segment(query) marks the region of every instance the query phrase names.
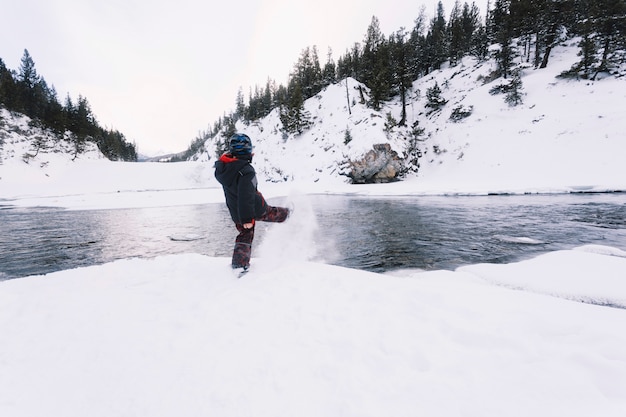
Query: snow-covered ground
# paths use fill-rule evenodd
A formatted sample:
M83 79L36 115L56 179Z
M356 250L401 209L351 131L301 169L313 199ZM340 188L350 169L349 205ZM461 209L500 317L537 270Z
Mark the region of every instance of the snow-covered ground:
M594 246L547 254L518 264L468 266L458 270L382 275L321 264L265 258L254 259L254 270L242 279L234 278L227 259L190 254L162 257L150 260L127 259L108 264L0 283L0 415L13 417L48 416L344 416L526 416L622 417L626 412L626 252Z
M514 416L623 417L626 412L626 247L589 246L549 253L527 261L503 265L471 265L452 271L404 271L384 275L310 262L316 244L306 236L312 215L302 205L288 222L270 227L254 257L252 272L238 280L229 268L230 259L189 254L143 259L125 259L108 264L0 282L0 416L227 416ZM626 175L623 106L626 96L623 80L604 80L571 88L570 81L554 80L554 72L570 67L572 55L555 53L553 74L531 70L525 77L525 107L512 109L483 89L471 90L462 83L477 76L479 68L468 62L463 69L445 69L434 78L455 75L446 86L454 105L474 106L474 114L462 123L431 119L421 122L430 133L419 174L394 184L352 186L330 172L306 171L311 153L316 167L331 168L347 122L352 123L353 151L364 135L368 146L383 136L381 118L354 112L353 120L338 119L319 136L320 143L339 137L339 144L323 143L330 151L322 155L302 137L279 147L273 160L265 139L257 142L260 179L276 175L274 159L294 181L279 183L262 182L259 189L268 197L318 193L386 195L465 194L626 190ZM72 209L87 209L223 203L223 195L212 175L212 161L169 164L108 162L91 153L72 162L59 152L24 158L31 145L21 140L23 133L5 132L0 178L0 206L54 206ZM271 136L272 126L256 127L251 137ZM337 116L343 107L329 101L330 113ZM299 230L299 242L284 238ZM306 104L319 111L319 98ZM368 134L354 134L369 123ZM422 93L432 83L422 79ZM344 87L334 95L344 100Z
M288 416L521 416L620 417L626 414L626 249L593 245L545 254L534 259L508 265L471 265L452 271L405 271L384 275L310 262L318 248L306 230L315 226L305 204L286 223L270 227L253 257L253 271L238 280L230 269L230 259L190 253L147 259L128 259L102 265L0 282L0 415L13 417L50 416ZM152 164L123 164L95 160L57 170L62 182L34 183L6 205L52 205L75 209L223 202L222 191L214 184L208 163ZM412 193L406 183L357 187L359 194ZM296 183L264 184L260 186L267 196L293 195L301 190ZM331 192L349 192L356 188L338 183ZM87 177L90 187L80 188ZM308 184L309 191L322 186Z

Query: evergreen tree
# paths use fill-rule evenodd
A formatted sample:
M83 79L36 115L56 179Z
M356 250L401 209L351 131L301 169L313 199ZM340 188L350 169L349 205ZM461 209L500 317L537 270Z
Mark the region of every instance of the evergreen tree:
M79 95L78 104L75 114L76 120L76 125L74 131L78 138L84 140L88 136L95 136L98 126L87 99L81 95Z
M11 109L15 109L17 105L17 88L16 84L15 79L12 72L6 66L2 59L0 57L0 103L4 104L7 108Z
M242 119L246 117L246 107L245 105L243 91L241 87L238 90L236 101L236 109L235 114L237 119Z
M291 77L297 80L298 83L304 98L307 99L319 93L323 87L322 74L316 47L311 48L307 47L302 52L299 59L294 68Z
M461 12L461 8L459 0L455 0L455 2L448 21L447 31L448 45L448 56L451 66L455 66L466 53L465 44L466 35L464 32L463 22Z
M533 42L533 36L535 36L538 30L538 23L540 11L538 1L534 0L511 0L509 10L512 22L515 22L514 36L520 39L524 46L525 51L523 56L525 57L526 62L530 62L531 47ZM536 53L535 55L535 62L537 62ZM535 45L536 52L538 48Z
M412 87L412 76L410 64L410 45L405 40L407 35L405 30L402 28L392 36L389 41L392 60L391 64L392 72L392 81L395 91L399 92L402 106L401 119L398 124L405 127L407 114L406 113L406 98L408 90Z
M509 84L507 88L507 94L505 98L505 102L509 104L509 106L516 106L522 103L522 81L520 76L519 71L515 71Z
M544 54L539 67L543 68L547 67L552 48L558 44L562 33L565 21L571 12L570 8L572 4L571 0L545 0L540 6L541 13L538 19L541 22L542 28L538 30L538 41L539 47L543 47Z
M290 80L289 95L289 99L288 103L280 107L280 117L283 127L283 131L288 134L302 134L310 125L310 115L304 108L304 100L301 87L299 81L295 79Z
M461 19L461 23L463 35L463 40L462 45L464 54L472 54L481 60L486 56L488 47L484 29L480 21L480 11L474 2L470 7L467 3L464 3Z
M374 109L378 110L382 101L387 100L391 94L391 60L389 43L385 39L380 30L379 21L374 15L367 31L364 43L360 80L370 88L370 100L369 105Z
M612 53L620 46L624 46L624 39L626 36L626 2L623 0L596 0L592 2L592 17L597 35L597 41L600 47L601 55L598 71L609 71L612 66L611 57Z
M18 75L18 81L22 83L26 88L32 88L36 85L39 80L39 77L35 68L35 64L27 49L25 49L22 57Z
M478 59L482 61L487 58L489 49L489 45L487 32L485 26L479 25L473 36L472 36L470 48L470 54Z
M361 66L361 48L359 43L355 43L351 50L346 50L345 55L339 58L337 65L337 77L340 79L351 77L357 79L361 76L359 70Z
M77 126L76 109L68 92L66 96L63 109L64 116L66 129L70 131L74 131Z
M509 12L510 0L496 0L494 9L491 13L492 26L495 42L499 44L499 49L494 53L498 68L498 75L507 78L512 74L511 69L515 55L515 52L512 44L513 40L513 23Z
M271 112L273 105L273 98L274 82L268 78L261 100L262 117L266 116Z
M17 103L17 110L22 112L31 117L38 117L40 112L38 104L36 100L35 87L39 82L39 76L35 68L35 64L27 49L25 49L22 57L17 79L18 94Z
M362 66L361 70L358 74L359 79L371 88L371 84L376 77L377 67L377 54L384 41L384 37L381 32L378 18L373 16L370 24L368 27L364 41L364 45L361 60Z
M577 3L576 12L576 21L572 26L572 30L582 38L579 44L580 50L578 54L582 59L577 63L568 71L561 75L570 75L581 76L586 79L592 77L596 67L598 51L596 40L596 35L594 30L592 1L581 1Z
M280 84L276 89L273 95L273 106L278 107L280 107L286 105L288 101L288 93L287 89L284 85Z
M322 71L322 75L323 85L326 86L330 85L336 82L337 80L336 70L336 66L332 57L332 49L329 47L327 55L327 60L325 65Z
M440 69L441 65L445 62L449 54L448 53L446 27L446 22L443 5L440 0L438 3L436 16L431 21L430 28L426 38L427 57L426 61L429 64L427 72L431 70Z
M431 108L433 112L441 109L448 101L441 96L442 91L436 81L432 87L428 88L426 93L427 101L426 107Z
M232 136L236 133L236 122L232 116L224 115L221 122L221 128L224 128L222 133L216 142L216 157L219 158L223 154L229 152L229 141Z
M350 129L347 126L346 129L344 133L344 144L348 144L352 141L352 137Z
M53 85L49 92L47 106L44 117L45 117L44 122L49 126L58 134L62 134L66 127L66 121L62 106L58 100L57 93Z
M426 16L426 8L422 4L418 18L416 19L408 41L408 56L411 78L414 80L425 74L428 70L426 41L424 34L427 19Z

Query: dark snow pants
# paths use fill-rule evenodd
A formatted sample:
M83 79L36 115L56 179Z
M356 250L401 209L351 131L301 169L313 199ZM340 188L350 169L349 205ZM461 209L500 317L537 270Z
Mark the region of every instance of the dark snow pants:
M235 268L248 267L250 263L252 242L254 237L254 226L249 229L245 229L242 224L236 224L235 225L239 233L236 238L232 261L232 267ZM268 206L268 209L264 215L254 221L276 222L280 223L285 221L289 214L289 209L281 207L274 207Z

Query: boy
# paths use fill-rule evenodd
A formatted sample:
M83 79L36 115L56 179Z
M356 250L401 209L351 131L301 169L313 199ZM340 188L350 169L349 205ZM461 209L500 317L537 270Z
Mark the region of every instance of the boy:
M248 271L251 255L251 247L254 236L255 221L284 222L289 214L289 209L280 207L273 207L267 204L261 193L257 191L257 181L255 171L251 164L253 154L251 140L246 134L236 133L229 139L229 151L220 157L215 164L215 176L222 186L224 191L227 207L239 233L236 238L232 261L233 270L241 268L243 272Z

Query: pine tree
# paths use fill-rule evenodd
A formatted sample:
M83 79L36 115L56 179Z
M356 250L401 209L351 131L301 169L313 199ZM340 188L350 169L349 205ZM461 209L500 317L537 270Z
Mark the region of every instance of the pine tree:
M571 0L544 0L540 5L541 13L538 19L541 23L542 27L537 31L540 38L537 42L544 47L544 54L539 67L546 68L548 63L551 52L554 46L558 44L564 24L571 11L570 8L572 4Z
M470 7L467 3L464 3L461 19L461 23L463 35L463 54L471 54L482 60L486 57L488 46L486 40L485 32L480 20L480 11L474 2Z
M236 101L236 109L235 114L237 119L242 119L246 117L246 107L245 105L243 91L241 87L238 90Z
M310 125L310 115L304 108L304 100L301 87L297 79L292 79L290 83L289 92L289 102L285 105L281 106L279 116L283 126L283 131L288 134L302 134Z
M362 57L362 65L361 80L370 88L370 100L368 104L373 108L378 110L381 103L389 98L391 94L392 83L391 66L390 46L381 33L378 18L374 15L366 34Z
M363 82L371 88L376 76L377 66L377 56L376 56L384 41L384 37L381 32L378 18L373 16L367 30L364 42L363 52L361 58L362 68L358 75L361 81Z
M426 38L426 45L428 57L426 61L428 62L429 66L427 72L433 69L440 69L441 65L445 62L448 56L447 38L446 31L446 22L443 5L440 0L438 3L436 16L431 21L429 32Z
M522 103L522 81L518 70L513 75L511 80L507 88L507 94L505 98L505 102L511 106L516 106Z
M568 71L561 75L568 75L581 76L586 79L591 78L596 67L598 50L596 42L596 36L593 23L591 2L585 1L581 1L577 6L576 12L577 14L577 21L573 26L574 31L582 37L579 43L580 50L578 54L582 59L577 63Z
M346 129L344 133L344 144L348 144L352 141L352 137L350 129L347 126Z
M35 95L35 87L39 82L39 76L35 68L35 64L27 49L25 49L22 57L17 79L18 98L17 105L17 110L22 112L31 117L38 117L40 112L38 103L37 103Z
M410 46L405 40L407 35L405 30L402 28L392 36L389 41L392 60L391 64L392 72L392 82L395 90L399 93L402 106L401 119L398 124L405 127L407 117L406 110L406 98L408 90L412 87L412 81L410 63Z
M268 78L263 94L261 98L261 113L262 117L267 116L271 112L273 104L273 98L274 82Z
M511 69L515 55L512 43L513 41L513 28L512 21L509 10L510 0L496 0L494 9L491 13L492 26L495 42L499 44L499 49L494 53L498 68L498 75L507 78L512 74Z
M436 81L432 87L428 88L426 93L427 101L426 107L431 108L433 112L441 109L448 101L441 96L442 91Z
M291 75L291 78L297 79L299 85L304 98L305 99L312 97L321 91L323 85L322 78L322 73L316 47L311 48L307 47L302 52L298 61L295 66Z
M44 119L45 123L51 127L54 131L60 134L64 132L65 128L65 117L62 106L58 100L56 89L52 86L48 94L48 100L47 107L45 112Z
M17 88L16 84L15 79L12 72L6 66L2 59L0 57L0 103L4 104L8 109L14 109L17 105Z
M620 45L624 46L624 39L626 36L626 2L623 0L596 0L592 2L592 16L601 52L601 56L598 71L609 71L612 65L611 60L611 55Z
M465 46L464 48L465 36L461 12L461 8L459 0L455 0L455 2L449 19L447 28L448 48L448 57L450 60L450 65L455 66L465 54Z
M25 87L29 88L33 88L39 80L39 77L35 68L35 64L27 49L25 49L23 55L21 59L21 63L18 75L18 81L22 83Z
M422 75L426 73L428 68L426 50L426 40L424 34L427 19L426 16L426 8L422 4L418 18L416 19L408 41L408 48L409 52L408 57L411 76L413 80L418 78Z
M328 50L326 63L322 71L322 75L323 85L326 86L330 85L336 82L337 80L336 70L336 66L332 56L332 50L329 46Z

